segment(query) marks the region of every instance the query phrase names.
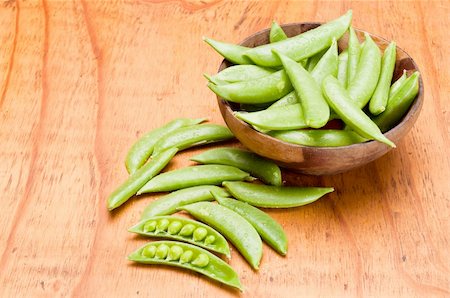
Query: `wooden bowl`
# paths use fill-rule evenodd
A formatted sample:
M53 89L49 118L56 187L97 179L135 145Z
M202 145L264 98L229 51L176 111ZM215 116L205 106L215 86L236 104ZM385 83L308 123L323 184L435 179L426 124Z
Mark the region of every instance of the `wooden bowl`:
M327 175L340 173L366 164L380 157L392 149L386 145L376 141L372 141L340 147L312 147L290 144L254 130L251 126L234 116L232 112L240 106L217 97L221 113L227 125L241 143L252 151L274 161L282 167L288 168L305 174L320 175ZM397 126L396 126L384 134L396 144L405 136L412 127L419 115L423 103L424 91L422 79L419 78L419 92L415 100L406 114ZM396 64L393 79L394 81L402 75L403 69L406 69L409 76L413 71L418 71L418 67L410 56L397 46ZM322 23L292 23L281 26L289 37L294 36L319 26ZM240 43L244 46L251 47L269 43L269 28L252 35ZM383 38L370 34L373 39L383 52L389 42ZM347 48L348 36L347 32L339 41L339 50ZM224 60L220 66L219 71L233 64ZM364 31L355 30L360 40L364 40Z

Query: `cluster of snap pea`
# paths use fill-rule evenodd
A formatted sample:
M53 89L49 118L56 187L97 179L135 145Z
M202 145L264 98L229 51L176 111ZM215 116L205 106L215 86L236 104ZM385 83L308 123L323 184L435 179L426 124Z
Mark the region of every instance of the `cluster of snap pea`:
M225 58L236 65L227 68L213 76L205 75L209 82L208 87L221 98L231 102L240 103L242 111L235 112L235 116L253 126L256 130L287 142L301 145L327 147L345 146L370 140L377 140L395 148L394 143L382 134L395 126L407 111L417 95L419 87L419 73L416 72L407 77L406 72L395 82L391 85L396 59L396 44L392 41L382 55L378 47L369 34L365 33L365 41L361 45L354 30L351 26L352 12L348 10L346 14L330 22L296 36L288 38L282 28L274 21L269 34L269 44L250 48L226 43L206 38L206 42ZM321 129L332 119L341 119L347 127L343 130L329 129ZM339 52L337 41L348 31L348 48Z

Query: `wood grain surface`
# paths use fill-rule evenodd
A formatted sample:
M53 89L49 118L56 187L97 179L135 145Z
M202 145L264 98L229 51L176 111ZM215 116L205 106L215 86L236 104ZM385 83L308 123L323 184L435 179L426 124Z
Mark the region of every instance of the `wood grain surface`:
M0 240L0 297L137 297L141 296L174 297L337 297L450 297L450 165L449 50L450 4L446 1L347 2L163 0L118 1L0 0L0 189L1 193ZM283 258L266 246L259 272L253 272L234 248L230 263L239 274L247 291L240 293L195 274L175 268L135 266L126 260L126 255L146 241L127 232L127 228L137 221L143 208L159 195L150 195L133 200L112 214L106 210L105 198L126 176L124 158L128 148L143 133L176 117L208 117L212 123L223 123L213 94L206 87L202 72L214 73L222 59L201 41L203 35L236 43L253 33L269 26L270 22L327 21L352 8L354 13L354 26L395 41L413 57L421 69L425 88L425 102L419 121L393 152L364 167L336 176L310 177L283 171L287 184L333 186L337 191L309 206L269 212L284 226L289 238L289 253ZM189 165L188 157L204 149L195 149L178 154L168 169Z

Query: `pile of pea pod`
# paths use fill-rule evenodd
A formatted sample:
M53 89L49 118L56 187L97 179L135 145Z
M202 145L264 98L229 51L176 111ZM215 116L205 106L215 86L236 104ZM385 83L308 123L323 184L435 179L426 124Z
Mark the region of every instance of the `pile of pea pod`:
M212 76L204 74L208 81L208 87L224 100L240 104L241 111L235 111L235 116L259 131L286 142L307 146L330 147L344 146L374 140L396 147L394 143L382 134L398 124L413 102L419 90L419 72L414 72L408 77L405 70L401 77L391 85L396 61L396 44L392 41L382 53L369 34L365 33L365 40L361 45L354 30L351 26L352 14L351 10L339 18L296 36L288 38L282 28L274 21L269 34L269 44L249 48L205 38L206 42L233 65ZM339 53L337 42L348 30L348 47ZM342 120L345 129L330 129L325 125L334 119Z

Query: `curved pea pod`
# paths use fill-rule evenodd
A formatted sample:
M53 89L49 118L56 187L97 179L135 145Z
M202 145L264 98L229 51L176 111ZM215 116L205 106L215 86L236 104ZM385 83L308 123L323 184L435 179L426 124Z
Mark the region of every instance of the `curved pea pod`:
M226 181L222 184L230 194L237 199L253 206L265 208L286 208L302 206L313 202L326 194L334 191L334 188L320 187L292 187L272 186L241 182Z
M231 131L226 127L214 124L199 124L180 128L161 138L155 145L153 155L157 154L165 149L175 147L179 149L180 151L191 147L227 140L234 137Z
M295 91L292 91L286 95L275 102L268 107L267 109L272 109L278 107L290 105L300 103L300 100L297 95Z
M185 211L186 211L194 217L219 231L223 235L234 245L254 269L258 269L262 254L262 242L259 235L255 229L247 220L237 213L223 206L209 202L200 202L178 208Z
M218 232L212 228L200 222L185 218L172 216L155 216L139 222L128 230L130 232L149 237L159 237L186 242L202 247L209 250L224 254L229 258L230 256L230 252L228 244L224 237ZM161 229L160 226L164 226Z
M367 141L368 140L362 137L354 131L346 130L293 130L291 131L270 132L269 135L286 142L305 146L318 147L333 147L346 146Z
M389 95L390 87L392 79L395 66L396 58L396 46L395 42L391 42L385 50L382 58L381 67L381 71L379 79L375 90L369 103L369 110L373 115L377 115L381 113L385 110Z
M377 126L349 97L346 91L339 82L333 76L329 76L323 80L323 92L330 106L348 126L360 135L368 139L374 139L395 148L395 144L383 135L379 128Z
M125 163L127 170L130 174L133 173L143 165L148 159L153 152L154 146L159 139L164 136L169 134L179 128L193 125L198 124L206 120L204 119L197 119L182 118L171 121L163 126L155 129L145 134L135 142L128 152L126 158Z
M352 16L352 12L350 9L346 14L334 20L296 36L281 41L252 48L245 52L245 56L249 57L255 64L263 66L271 67L283 65L280 60L271 50L276 50L296 61L298 61L310 57L331 45L333 37L337 40L343 35L351 23Z
M250 178L249 174L235 167L223 165L200 165L198 166L191 166L163 173L156 176L145 184L137 193L138 194L153 192L173 191L174 190L201 185L220 185L223 181L230 180L242 180Z
M127 180L124 183L111 193L107 200L107 206L110 211L122 205L130 198L137 193L138 190L144 185L153 177L159 173L170 161L175 155L179 150L176 148L170 148L164 151L163 151L157 155L151 160L135 172L129 176Z
M288 76L284 70L281 70L264 77L252 80L244 81L223 85L216 85L208 82L208 86L215 94L228 101L239 103L255 104L272 102L282 97L291 91L292 91L292 86Z
M384 133L396 125L402 118L409 108L413 102L419 90L419 73L415 72L407 79L396 93L394 93L393 97L389 98L385 111L373 119L375 123Z
M270 43L272 43L287 39L288 38L284 31L283 30L277 22L273 21L271 27L269 35L269 39Z
M166 265L184 268L200 273L212 279L222 283L242 290L243 289L236 272L226 263L221 259L204 249L190 244L173 241L155 241L147 244L141 247L129 255L128 259L137 263L161 265ZM167 254L164 253L167 249Z
M254 65L234 65L229 67L228 67L221 71L215 75L211 76L206 76L209 81L217 85L233 83L257 79L273 74L275 70Z
M371 38L369 34L365 33L365 43L361 50L360 58L354 79L348 84L348 93L353 103L354 103L361 109L368 103L377 85L380 74L381 64L381 56L379 48Z
M244 112L235 112L234 115L245 122L264 130L284 130L304 128L308 127L308 126L304 118L302 106L299 104L292 104L294 105L282 106L273 108L261 111L248 113Z
M297 95L301 99L300 103L302 107L305 122L307 126L314 128L319 128L324 126L328 122L330 115L330 110L328 105L322 94L320 87L315 80L302 66L283 54L277 52L277 54L280 58Z
M305 65L303 65L305 69L309 72L312 72L313 70L320 60L325 53L326 51L326 49L323 50L315 54L308 59L308 63L305 67Z
M204 164L219 164L233 166L251 174L253 176L259 178L266 183L274 185L282 185L282 178L280 168L273 162L263 158L251 152L235 148L216 148L204 152L190 158L193 161Z
M233 199L222 197L215 195L216 199L219 203L221 205L239 214L243 217L254 227L265 242L281 255L286 255L287 251L287 237L281 225L266 213L244 202Z
M311 72L311 75L317 83L319 90L323 80L326 76L331 75L337 78L338 70L338 50L337 43L334 38L332 44L330 47L320 59L317 64Z
M230 196L223 188L217 186L211 185L201 185L178 190L157 199L151 202L144 210L141 216L141 220L147 219L154 216L167 215L173 214L177 211L176 208L197 202L204 201L210 201L214 200L214 199L211 193L214 192L221 196Z
M394 94L402 87L404 82L406 81L407 77L407 71L405 70L403 70L403 74L391 85L388 98L389 101L389 98L393 97Z
M347 69L348 56L348 52L349 51L345 50L338 56L338 73L337 78L344 88L347 86L347 73L348 67Z
M348 49L348 56L347 79L347 84L345 85L350 85L350 84L353 80L356 74L358 65L360 59L361 51L361 46L360 44L357 36L354 29L351 26L349 29L349 37L347 51Z
M250 49L250 48L245 47L238 45L223 42L208 38L204 37L203 40L227 60L235 64L254 64L249 58L242 55Z

